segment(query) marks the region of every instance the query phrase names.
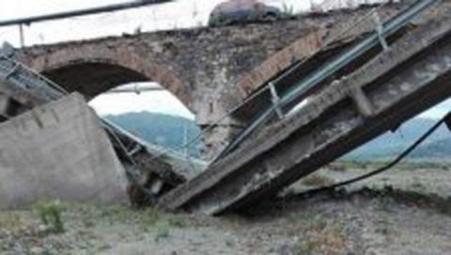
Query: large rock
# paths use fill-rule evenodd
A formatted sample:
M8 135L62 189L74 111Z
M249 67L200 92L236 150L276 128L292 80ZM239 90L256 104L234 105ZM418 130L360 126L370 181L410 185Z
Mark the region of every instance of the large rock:
M83 201L98 202L103 204L120 202L126 200L126 180L123 167L116 156L112 146L105 132L100 126L96 116L92 109L88 107L82 96L78 94L73 94L67 97L32 110L8 121L0 124L0 209L23 207L41 199L58 199L72 201Z

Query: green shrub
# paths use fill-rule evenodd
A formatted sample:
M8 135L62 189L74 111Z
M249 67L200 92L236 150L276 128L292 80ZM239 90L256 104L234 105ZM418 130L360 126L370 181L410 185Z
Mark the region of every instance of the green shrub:
M62 219L62 215L63 207L60 202L56 200L57 201L43 201L35 203L32 208L33 212L39 217L43 224L47 225L53 233L60 233L64 232L64 224Z

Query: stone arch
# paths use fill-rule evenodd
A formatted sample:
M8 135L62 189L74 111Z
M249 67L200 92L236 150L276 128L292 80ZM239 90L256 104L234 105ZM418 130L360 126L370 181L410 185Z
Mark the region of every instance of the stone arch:
M110 47L103 45L84 45L77 47L64 47L64 49L51 50L37 56L27 56L30 67L44 74L70 91L78 91L90 99L114 87L130 82L151 81L157 82L180 100L189 110L193 111L192 90L188 87L189 85L182 82L170 68L165 65L141 56L131 48L118 46L119 47Z
M237 84L239 96L243 99L247 97L262 86L273 77L294 63L294 62L305 58L322 47L326 37L327 31L319 29L301 37L286 47L278 51L269 57L240 79Z

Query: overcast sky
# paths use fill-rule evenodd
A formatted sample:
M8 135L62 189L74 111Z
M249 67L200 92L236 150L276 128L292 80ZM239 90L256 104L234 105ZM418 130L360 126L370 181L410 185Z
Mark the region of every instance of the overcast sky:
M120 35L125 32L132 33L139 27L143 31L148 31L189 27L206 24L210 12L216 5L225 0L179 0L164 4L144 7L123 11L67 19L33 24L29 27L25 27L25 39L26 45L41 43L48 43L74 39L83 39L111 35ZM132 1L130 0L13 0L8 1L2 0L0 4L0 20L6 20L14 18L32 16L105 5ZM285 5L292 6L294 11L307 11L310 6L310 0L265 0L269 4L281 7ZM0 28L0 36L16 45L19 43L18 31L17 27L10 27L6 29Z
M197 26L205 24L208 19L208 15L215 5L224 0L179 0L171 3L125 11L39 23L25 28L25 45L60 42L61 41L85 39L129 33L133 33L138 27L142 31L149 31ZM101 114L117 114L130 111L140 111L145 110L175 114L191 118L194 117L168 91L140 93L140 95L130 94L103 95L93 100L90 104ZM6 20L15 18L32 16L117 3L128 2L127 0L0 0L0 20ZM306 11L311 7L310 0L267 0L266 3L282 7L283 5L292 6L295 12ZM19 47L19 35L17 27L0 28L0 42L7 41ZM439 117L446 113L451 107L451 102L446 102L422 115L424 117ZM330 4L340 4L340 0L326 0ZM319 4L324 0L311 0L315 4ZM366 0L366 2L375 2L379 0Z

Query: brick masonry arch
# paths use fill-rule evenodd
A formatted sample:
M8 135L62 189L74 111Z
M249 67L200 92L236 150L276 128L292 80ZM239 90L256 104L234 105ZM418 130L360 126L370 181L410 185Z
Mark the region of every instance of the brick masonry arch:
M25 62L32 68L46 75L70 91L78 91L85 95L88 99L92 98L110 89L123 84L131 82L150 81L156 82L169 91L176 97L189 109L193 111L193 104L191 90L188 85L184 84L168 66L161 64L157 60L146 58L128 47L110 47L103 45L84 45L80 47L67 48L53 50L45 54L31 55L26 56L27 60Z

